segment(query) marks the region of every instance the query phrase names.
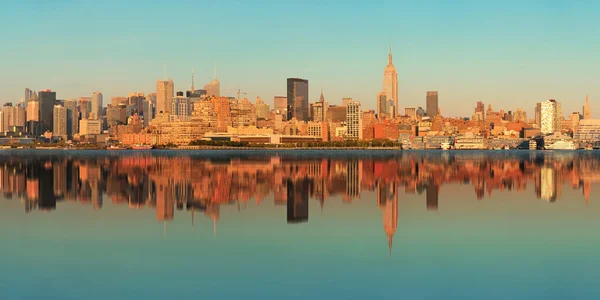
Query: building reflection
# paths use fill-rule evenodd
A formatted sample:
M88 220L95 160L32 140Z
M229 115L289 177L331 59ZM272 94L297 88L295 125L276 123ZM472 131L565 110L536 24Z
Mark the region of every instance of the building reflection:
M398 226L398 199L400 193L424 199L426 211L440 210L439 201L448 201L440 192L442 185L470 185L476 198L482 200L498 191L511 191L535 194L537 198L551 203L561 200L564 186L582 191L585 203L589 205L593 183L600 182L600 157L587 152L566 154L550 153L532 153L497 155L447 153L443 157L435 153L397 152L385 155L351 156L333 155L300 157L291 154L267 155L240 155L164 156L149 152L138 155L116 156L91 156L47 155L38 153L34 155L0 156L0 189L5 199L19 199L23 204L25 212L55 210L64 201L81 203L95 210L101 210L105 202L134 209L150 208L154 210L157 222L173 222L177 211L188 211L193 229L195 218L203 215L212 221L215 236L222 205L230 205L242 210L251 200L259 205L271 197L276 206L287 206L287 223L293 224L309 222L309 201L317 201L321 211L327 207L327 202L334 198L346 203L357 201L367 192L375 192L378 207L381 211L384 229L391 252L392 241Z

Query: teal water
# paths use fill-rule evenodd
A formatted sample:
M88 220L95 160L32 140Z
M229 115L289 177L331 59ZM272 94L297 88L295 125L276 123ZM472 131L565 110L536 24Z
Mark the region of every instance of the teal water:
M600 157L595 151L570 153L538 152L467 152L304 152L300 153L258 152L124 152L18 151L0 154L0 226L1 248L0 294L2 299L182 299L195 298L254 299L597 299L600 292L600 240L596 231L600 228L598 199Z

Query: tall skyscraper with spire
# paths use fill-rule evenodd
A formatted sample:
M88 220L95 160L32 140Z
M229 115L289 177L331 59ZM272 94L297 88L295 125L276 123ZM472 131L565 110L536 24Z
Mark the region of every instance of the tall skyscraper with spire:
M591 119L591 111L589 103L589 98L587 94L586 96L585 104L583 107L583 118L584 120Z
M398 87L397 72L392 60L392 49L390 45L390 52L388 58L388 64L385 69L384 73L383 84L383 92L385 92L387 100L392 100L394 104L395 110L397 111L399 110L398 103ZM395 113L394 115L390 117L395 117Z
M220 83L216 75L216 65L215 63L214 70L214 80L204 86L207 96L211 96L220 97Z

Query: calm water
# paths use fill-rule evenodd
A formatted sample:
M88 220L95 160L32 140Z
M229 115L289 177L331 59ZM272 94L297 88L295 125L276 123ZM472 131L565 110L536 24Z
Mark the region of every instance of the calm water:
M0 262L0 299L241 299L598 299L600 295L600 153L595 151L579 152L367 152L205 152L1 151L0 156Z

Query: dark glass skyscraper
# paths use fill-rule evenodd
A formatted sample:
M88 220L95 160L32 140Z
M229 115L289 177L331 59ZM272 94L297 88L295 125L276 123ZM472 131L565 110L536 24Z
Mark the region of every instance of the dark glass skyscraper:
M300 121L309 121L309 108L308 99L309 95L308 88L308 80L304 79L296 78L287 78L287 100L288 120L294 117Z
M427 111L426 112L427 116L431 117L432 118L438 115L438 92L436 91L429 91L427 92L426 103L426 107Z
M53 115L54 107L56 100L56 93L49 90L39 91L38 97L40 104L40 130L42 131L37 134L42 134L47 131L53 131Z

